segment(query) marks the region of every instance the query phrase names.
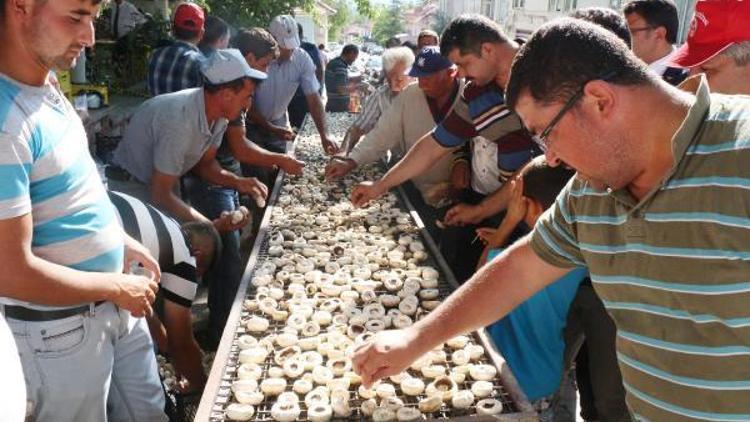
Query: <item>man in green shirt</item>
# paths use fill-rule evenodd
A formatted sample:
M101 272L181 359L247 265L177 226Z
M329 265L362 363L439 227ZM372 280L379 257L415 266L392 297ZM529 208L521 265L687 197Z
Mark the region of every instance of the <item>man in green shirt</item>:
M550 165L566 163L578 172L550 210L541 217L533 231L479 271L436 310L406 330L382 332L355 352L354 365L366 384L401 371L409 362L447 339L486 324L507 314L512 308L574 266L588 266L594 287L617 326L617 354L630 412L637 420L750 420L750 282L750 244L748 210L750 202L750 147L750 98L711 95L704 80L693 94L680 91L653 75L614 34L587 22L562 18L541 27L516 55L506 93L508 105L515 110L543 149Z

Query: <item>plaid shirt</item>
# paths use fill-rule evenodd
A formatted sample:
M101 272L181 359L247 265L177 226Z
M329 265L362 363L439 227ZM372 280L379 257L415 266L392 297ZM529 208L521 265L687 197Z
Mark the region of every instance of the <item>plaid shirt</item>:
M149 61L148 85L150 94L154 96L202 86L203 80L200 67L203 57L196 46L182 41L175 41L172 45L155 50Z

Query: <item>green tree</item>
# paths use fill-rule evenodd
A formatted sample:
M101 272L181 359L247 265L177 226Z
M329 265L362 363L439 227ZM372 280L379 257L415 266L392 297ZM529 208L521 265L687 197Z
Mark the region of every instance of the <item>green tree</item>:
M434 17L434 21L431 28L439 34L441 34L450 21L450 20L446 13L442 10L438 10Z
M403 7L400 0L392 0L390 5L386 8L380 8L375 17L372 36L379 44L383 45L387 39L403 32L404 30Z
M348 0L336 0L331 6L335 8L337 12L329 18L329 27L328 36L330 40L338 40L342 29L352 21L353 14L350 8L350 4Z
M306 10L311 10L314 5L314 0L256 0L252 1L242 0L204 0L210 13L221 17L231 24L238 27L250 27L254 26L267 27L270 21L276 16L282 14L291 14L294 8L300 7Z

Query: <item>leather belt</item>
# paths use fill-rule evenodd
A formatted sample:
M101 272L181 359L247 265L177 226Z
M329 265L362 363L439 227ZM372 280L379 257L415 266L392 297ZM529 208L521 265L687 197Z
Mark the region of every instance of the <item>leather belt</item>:
M57 320L88 312L91 306L87 304L73 308L62 309L58 310L40 310L28 308L22 306L8 305L4 306L4 313L6 318L29 322L40 322ZM94 302L94 306L97 306L105 302L103 301Z

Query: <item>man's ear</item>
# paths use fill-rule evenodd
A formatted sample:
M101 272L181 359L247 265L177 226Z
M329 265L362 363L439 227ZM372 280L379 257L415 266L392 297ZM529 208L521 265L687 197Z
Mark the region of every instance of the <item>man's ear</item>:
M601 118L610 118L619 104L618 97L618 92L613 84L600 80L594 80L587 83L584 89L583 103L587 111L591 111Z
M658 38L666 41L667 33L666 27L660 26L653 29L653 32Z

